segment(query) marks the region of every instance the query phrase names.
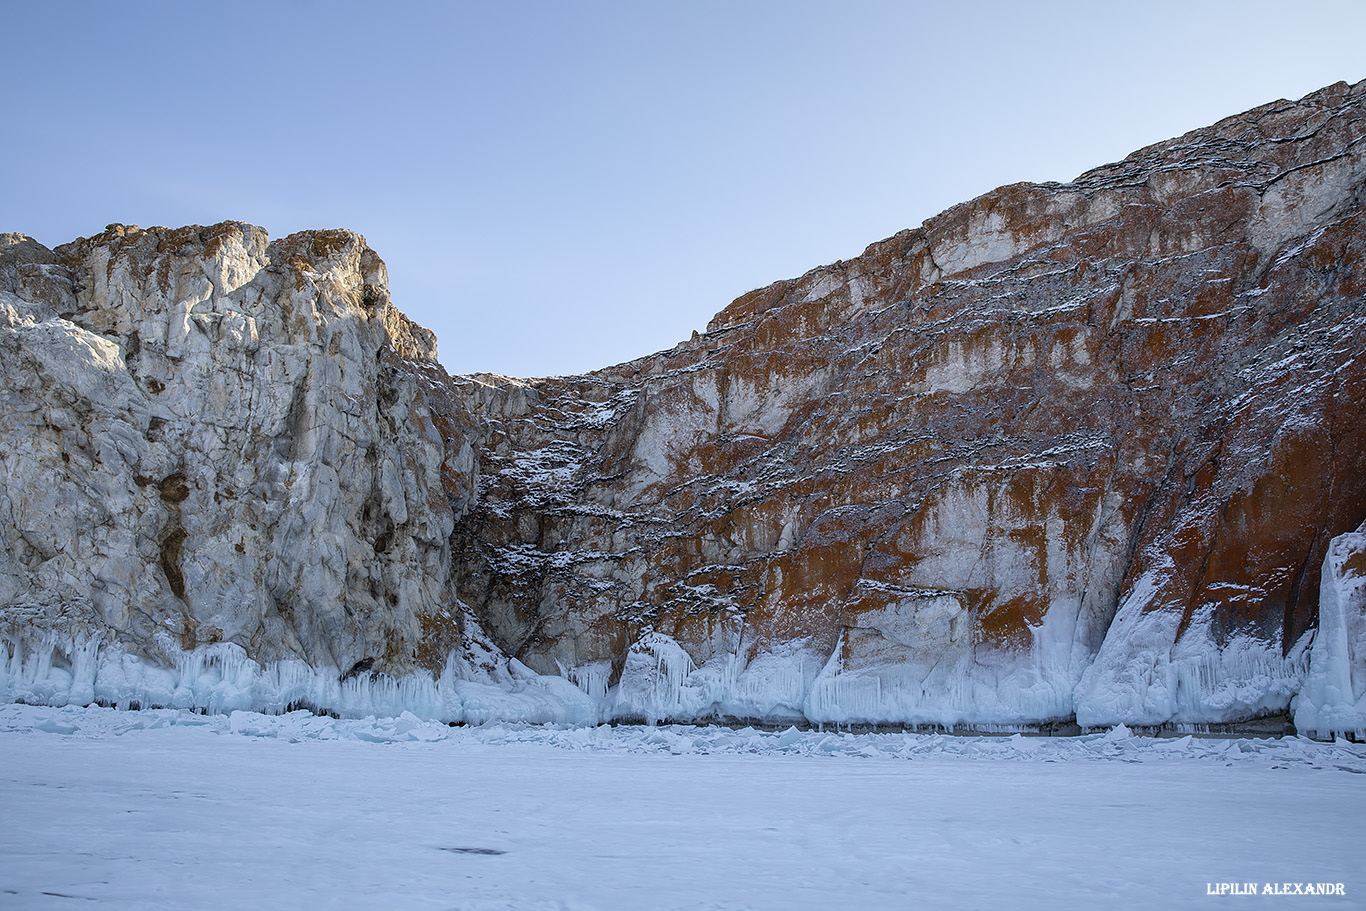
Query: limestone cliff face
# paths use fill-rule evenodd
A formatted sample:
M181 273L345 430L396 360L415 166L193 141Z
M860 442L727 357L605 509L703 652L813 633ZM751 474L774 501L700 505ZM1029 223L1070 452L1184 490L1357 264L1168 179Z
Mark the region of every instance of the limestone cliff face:
M211 228L151 229L111 226L105 233L50 251L19 235L0 236L0 621L11 640L100 638L137 656L166 661L183 650L223 641L237 644L261 662L289 657L344 670L366 660L405 671L438 651L437 668L459 640L459 616L450 592L450 535L473 492L473 452L447 410L433 411L443 380L430 333L411 324L389 304L384 264L357 235L340 231L308 232L271 243L260 228L228 222Z
M1359 639L1350 534L1366 517L1366 82L1266 106L1133 154L1066 184L1006 186L868 248L865 254L743 296L676 349L577 378L448 377L433 361L434 340L389 305L382 263L355 234L313 231L274 242L243 224L177 230L117 228L51 252L16 234L0 243L0 623L11 667L39 680L43 646L76 682L96 640L151 661L176 662L221 640L262 665L292 659L329 673L442 674L446 711L468 718L503 711L466 685L482 664L488 685L535 699L586 700L596 717L745 717L1014 725L1074 718L1084 725L1228 722L1284 712L1305 691L1309 725L1349 730L1366 673L1361 651L1314 642L1321 592L1334 591L1335 642Z

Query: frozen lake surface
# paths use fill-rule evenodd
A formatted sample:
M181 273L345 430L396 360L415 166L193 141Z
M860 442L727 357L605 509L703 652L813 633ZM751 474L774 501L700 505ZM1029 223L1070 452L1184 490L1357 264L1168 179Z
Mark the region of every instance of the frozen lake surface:
M978 737L737 731L706 726L559 728L512 725L453 728L412 718L342 721L302 714L206 716L171 710L138 712L0 705L0 908L85 908L732 909L1366 907L1366 745L1301 740L1159 739L1132 737L1125 730L1079 738ZM1344 883L1345 896L1211 896L1207 883Z

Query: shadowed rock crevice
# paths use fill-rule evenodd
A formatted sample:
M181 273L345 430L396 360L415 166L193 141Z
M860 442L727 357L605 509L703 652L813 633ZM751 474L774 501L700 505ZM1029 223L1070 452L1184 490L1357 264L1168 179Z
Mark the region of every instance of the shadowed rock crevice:
M162 539L160 547L160 565L169 587L173 594L183 601L186 597L185 581L181 568L183 557L183 547L186 536L184 529L178 525L178 517Z

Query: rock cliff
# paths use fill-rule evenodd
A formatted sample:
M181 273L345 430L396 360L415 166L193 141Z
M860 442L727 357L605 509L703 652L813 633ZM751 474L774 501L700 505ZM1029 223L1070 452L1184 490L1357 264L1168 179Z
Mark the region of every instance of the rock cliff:
M382 263L357 234L319 230L270 243L262 229L236 223L174 230L119 227L51 251L20 235L0 235L0 629L9 698L348 710L409 708L452 719L742 718L967 725L1223 723L1293 713L1307 730L1366 729L1360 527L1366 517L1366 82L1265 105L1061 183L999 188L840 262L742 296L676 349L580 377L449 377L434 361L434 340L390 305Z
M434 339L389 305L384 265L357 235L314 231L270 244L261 228L227 222L209 229L147 230L120 226L50 252L14 234L0 237L0 364L3 370L3 488L0 492L0 602L11 639L57 638L114 642L134 655L161 660L217 642L236 643L261 662L296 657L310 665L349 669L366 660L385 659L410 667L416 652L451 649L459 640L450 612L450 538L456 515L473 494L474 457L466 436L429 407Z

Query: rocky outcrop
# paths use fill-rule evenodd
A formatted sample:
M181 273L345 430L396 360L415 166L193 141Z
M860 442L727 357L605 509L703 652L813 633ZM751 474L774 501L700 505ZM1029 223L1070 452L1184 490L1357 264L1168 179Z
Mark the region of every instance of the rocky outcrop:
M9 639L8 678L70 697L80 679L99 697L100 648L167 665L223 648L263 669L288 661L333 681L427 680L423 705L452 717L493 717L517 694L516 717L729 717L981 725L1223 723L1318 707L1298 717L1312 730L1351 729L1340 667L1365 680L1361 649L1321 653L1320 604L1352 561L1332 557L1366 516L1366 264L1366 82L1257 108L1060 184L1006 186L868 248L863 255L742 296L688 343L579 378L448 377L433 361L434 341L390 306L381 263L356 234L314 231L273 243L251 226L111 231L53 251L11 234L0 251L0 356L3 366L0 628ZM1336 600L1350 640L1354 601ZM59 655L66 679L45 670L42 655Z
M473 493L474 456L454 409L439 406L445 383L430 332L414 326L389 304L384 264L357 235L339 231L308 232L271 243L260 228L227 222L210 228L142 230L121 226L50 252L26 238L7 234L0 249L0 473L0 599L4 628L12 641L101 639L133 655L165 662L183 651L220 642L234 643L262 662L290 658L344 670L374 664L401 670L441 663L460 640L459 611L450 593L450 535Z

